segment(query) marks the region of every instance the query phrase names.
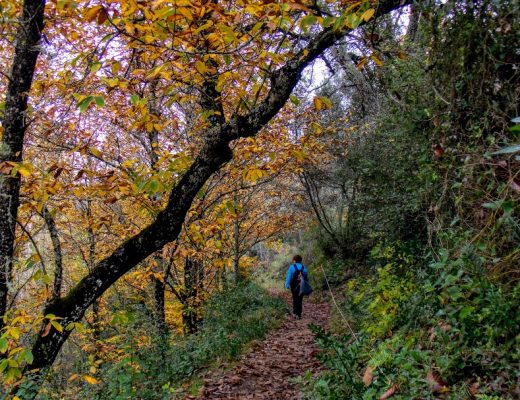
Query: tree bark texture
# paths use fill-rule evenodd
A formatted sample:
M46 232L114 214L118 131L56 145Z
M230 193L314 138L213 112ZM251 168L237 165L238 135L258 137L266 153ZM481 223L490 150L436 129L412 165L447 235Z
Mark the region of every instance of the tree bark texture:
M64 318L60 321L65 327L68 323L80 321L87 308L122 276L150 255L178 237L186 215L194 198L209 178L233 157L229 146L230 142L239 138L255 136L283 107L300 78L304 68L338 40L348 33L343 30L326 30L321 33L282 67L272 74L270 91L264 100L255 107L246 115L235 115L226 122L219 123L215 121L206 131L204 144L195 160L171 192L168 203L153 222L139 233L121 244L113 253L97 263L96 267L70 290L66 296L49 304L44 313L51 313ZM42 369L52 365L61 347L70 334L67 330L59 332L53 328L45 337L40 333L33 347L34 362L29 369ZM392 0L381 2L375 16L386 13L403 5L409 1Z
M167 336L168 332L168 328L166 323L165 306L165 283L161 280L154 276L153 280L154 312L154 319L157 330L161 337Z
M51 299L58 299L61 295L61 291L63 275L63 266L61 246L59 239L58 231L53 217L49 210L44 206L42 211L42 215L45 221L53 246L54 259L55 263L54 278L54 282L51 297Z
M18 21L19 25L16 34L14 56L5 101L5 113L2 121L3 133L0 145L0 170L8 171L6 162L13 162L18 163L22 161L22 155L24 136L27 126L27 119L26 114L29 94L34 74L37 58L40 52L40 40L43 27L43 20L45 0L26 0L23 5L22 15ZM8 292L12 271L16 222L19 203L20 175L12 176L8 173L0 172L0 316L4 315L7 311ZM5 322L0 317L0 330Z
M196 303L200 287L200 279L204 276L200 273L204 268L201 262L188 257L186 257L184 269L184 289L182 295L182 315L185 332L190 334L194 333L198 330L199 320L199 313Z

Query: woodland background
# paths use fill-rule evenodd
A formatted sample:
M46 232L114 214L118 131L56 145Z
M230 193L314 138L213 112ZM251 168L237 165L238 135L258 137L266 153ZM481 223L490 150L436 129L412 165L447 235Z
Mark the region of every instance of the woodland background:
M0 322L0 369L3 398L173 398L198 391L200 371L231 361L280 322L286 310L282 301L269 295L265 288L280 287L292 254L302 252L316 288L338 299L327 329L313 327L326 371L318 378L305 374L297 381L307 399L440 398L512 399L519 397L519 285L520 109L520 5L506 0L454 1L279 1L257 0L215 1L70 1L0 0L0 212Z

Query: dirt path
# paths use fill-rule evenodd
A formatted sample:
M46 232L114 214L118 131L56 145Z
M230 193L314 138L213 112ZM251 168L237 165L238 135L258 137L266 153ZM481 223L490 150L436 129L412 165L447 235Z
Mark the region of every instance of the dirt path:
M313 323L325 326L329 315L329 304L314 304L304 300L303 318L298 321L288 315L280 328L270 333L264 341L260 343L250 352L242 357L234 368L225 372L209 372L204 379L204 386L198 399L225 399L229 400L264 399L277 400L284 399L299 399L298 390L288 380L301 375L307 370L318 371L321 366L315 357L318 351L314 344L313 335L308 328L308 324ZM284 292L283 296L289 304L289 296ZM186 397L186 399L196 399L196 397Z

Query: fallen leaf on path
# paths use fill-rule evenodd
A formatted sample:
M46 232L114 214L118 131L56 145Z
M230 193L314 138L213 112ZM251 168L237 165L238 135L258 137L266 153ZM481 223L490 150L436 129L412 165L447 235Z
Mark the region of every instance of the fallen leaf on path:
M232 385L238 385L242 380L243 379L236 375L229 378L229 383Z
M391 397L395 394L397 389L397 385L394 384L393 386L380 396L380 400L385 400Z
M449 390L448 389L447 387L437 374L436 374L431 370L429 370L427 374L426 379L430 386L432 392L435 393L443 393Z
M363 376L362 380L365 386L367 387L372 383L373 377L373 370L371 367L367 367Z

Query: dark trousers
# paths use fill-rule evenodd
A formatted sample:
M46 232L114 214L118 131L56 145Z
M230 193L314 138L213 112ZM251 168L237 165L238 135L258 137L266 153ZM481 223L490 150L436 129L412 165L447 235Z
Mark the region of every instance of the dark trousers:
M302 314L303 299L303 295L299 295L299 287L295 287L297 288L291 288L292 295L293 301L293 314L301 318Z

